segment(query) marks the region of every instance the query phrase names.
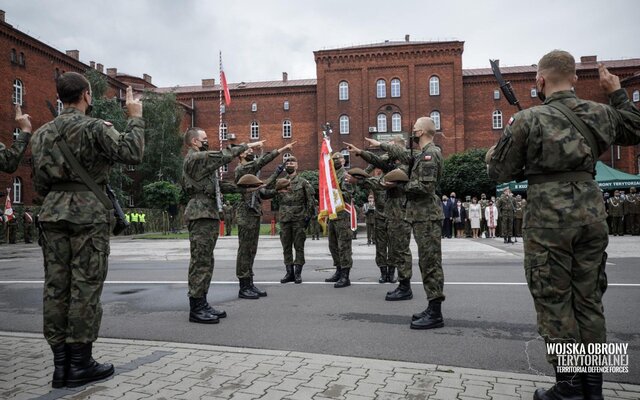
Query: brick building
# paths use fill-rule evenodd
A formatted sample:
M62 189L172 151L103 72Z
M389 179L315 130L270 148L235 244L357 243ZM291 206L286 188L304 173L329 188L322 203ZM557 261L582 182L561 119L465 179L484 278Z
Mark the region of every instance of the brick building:
M463 41L415 42L407 35L404 41L394 41L314 52L317 79L289 80L286 72L277 81L229 83L232 102L219 117L220 86L215 79L203 79L200 85L157 88L146 73L142 78L120 73L114 68L108 68L109 95L122 99L125 87L131 84L136 90L173 91L186 111L181 127L198 126L206 130L210 138L211 147L215 147L220 134L223 145L265 139L267 151L297 140L294 150L302 170L317 169L321 123L330 122L333 127L332 144L334 151L344 150L344 141L366 148L364 137L384 139L394 135L408 135L416 118L426 115L436 119L439 133L436 139L445 156L471 148L488 147L496 142L509 118L516 110L503 97L489 68L462 69ZM4 12L0 12L0 94L5 100L0 107L0 142L10 145L15 126L11 104L19 101L31 116L34 129L51 119L51 107L56 108L55 77L65 71L83 72L91 67L103 73L102 64L80 62L78 50L61 52L21 32L5 22ZM516 94L524 108L539 104L535 91L535 66L502 67L503 76L512 83ZM575 91L581 97L606 103L606 99L599 87L595 56L581 57L577 67L579 80ZM9 187L16 187L19 192L16 203L30 204L35 199L30 179L30 154L28 154L13 175L0 173L0 192ZM636 104L640 101L640 58L624 60L602 61L610 70L621 77L624 86ZM640 172L640 146L621 148L615 146L601 158L608 165L635 174ZM262 173L265 178L277 166L275 161ZM363 166L361 159L350 160L352 165ZM232 162L225 177L229 178L234 167ZM532 63L541 55L533 55Z

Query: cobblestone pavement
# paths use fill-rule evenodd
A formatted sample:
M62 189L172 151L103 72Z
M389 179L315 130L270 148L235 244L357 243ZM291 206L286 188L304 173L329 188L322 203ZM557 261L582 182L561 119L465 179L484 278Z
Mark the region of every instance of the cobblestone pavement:
M98 361L115 363L116 372L114 376L104 381L73 389L51 389L50 382L53 367L50 349L42 337L36 334L0 332L0 399L101 399L225 399L343 399L347 400L366 399L469 399L531 399L536 387L548 387L552 384L548 377L436 365L306 353L177 343L101 338L94 346L94 356ZM606 399L640 399L640 386L606 382L604 391Z

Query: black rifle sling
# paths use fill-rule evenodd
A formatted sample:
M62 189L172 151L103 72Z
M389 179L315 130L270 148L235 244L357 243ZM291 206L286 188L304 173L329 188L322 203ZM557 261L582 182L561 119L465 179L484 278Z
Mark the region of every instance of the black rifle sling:
M552 107L560 112L567 117L572 124L579 132L585 139L590 148L593 159L594 174L595 172L595 166L597 162L599 157L598 150L598 146L594 135L590 128L568 107L564 104L556 101L548 104L548 106Z

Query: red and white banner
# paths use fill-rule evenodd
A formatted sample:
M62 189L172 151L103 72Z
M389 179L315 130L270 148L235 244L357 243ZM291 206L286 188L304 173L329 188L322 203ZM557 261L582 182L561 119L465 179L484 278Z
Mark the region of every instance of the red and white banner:
M5 203L4 216L5 221L10 221L14 219L15 217L13 212L12 205L10 198L10 189L7 189L7 195Z
M345 209L345 205L337 178L331 157L331 148L329 138L323 138L319 163L319 205L318 220L324 227L324 222L326 218L333 219L337 219L337 213Z
M224 95L225 102L226 106L229 106L231 102L231 98L229 89L224 71L222 66L222 62L220 58L220 76L221 84Z
M353 200L352 199L351 204L345 204L345 209L350 215L350 227L352 231L356 231L357 229L357 210L354 204Z

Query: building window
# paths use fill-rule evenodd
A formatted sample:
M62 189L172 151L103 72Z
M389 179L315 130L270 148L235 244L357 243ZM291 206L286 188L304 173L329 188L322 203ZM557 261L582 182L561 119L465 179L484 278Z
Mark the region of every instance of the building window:
M133 165L127 165L127 171L131 172L135 171L135 166Z
M23 52L20 52L18 59L18 64L21 66L25 66L25 57Z
M283 123L282 128L282 132L283 138L291 138L292 136L292 125L290 120L285 120Z
M63 103L58 99L56 101L57 114L60 115L64 109Z
M257 102L256 104L255 102L251 104L251 111L253 112L257 112Z
M134 200L133 195L129 195L128 198L128 207L134 207Z
M285 164L287 160L289 160L287 159L291 157L291 153L284 153L282 160L283 158L283 162L285 162Z
M533 98L537 97L537 90L536 88L532 88L530 91L530 96Z
M386 98L386 84L385 80L381 79L379 79L376 83L376 97L379 98Z
M13 104L23 105L23 99L24 87L22 81L15 79L13 85L13 94L12 98Z
M500 90L496 89L493 92L493 99L495 100L499 100L500 98Z
M401 130L401 114L399 113L395 113L393 114L392 115L392 132L400 132Z
M222 167L222 173L225 173L229 171L229 166L228 164L224 164Z
M13 202L16 203L22 203L22 182L20 178L16 176L13 180Z
M15 128L13 132L13 137L14 141L17 140L21 132L21 131L19 128Z
M640 100L640 92L639 90L635 90L632 95L632 101L635 102L639 102Z
M344 163L343 167L346 168L350 168L350 154L348 150L346 149L342 149L341 152L344 158Z
M12 49L11 52L11 62L13 63L17 63L17 53L15 49Z
M339 84L339 100L343 100L344 101L349 100L349 87L348 82L342 80Z
M255 121L254 120L251 124L250 137L250 139L255 140L259 139L259 123Z
M437 131L441 130L441 116L439 111L433 111L432 113L431 111L430 117L434 122L435 127Z
M219 135L221 140L228 140L228 131L227 124L223 122L220 124L219 131Z
M493 112L492 117L492 123L493 129L502 129L503 124L502 119L502 112L498 110L497 110Z
M285 100L283 104L283 109L286 111L288 111L290 107L289 105L289 101L287 100Z
M349 134L349 118L347 115L344 115L340 116L340 134Z
M429 80L429 92L430 96L439 96L440 94L439 79L437 76L432 76Z
M385 114L378 114L377 119L377 131L380 132L387 132L387 118Z
M226 107L223 103L220 108L220 112L223 114L226 113Z
M401 96L401 90L400 79L395 78L391 80L391 97L396 97L396 98Z

